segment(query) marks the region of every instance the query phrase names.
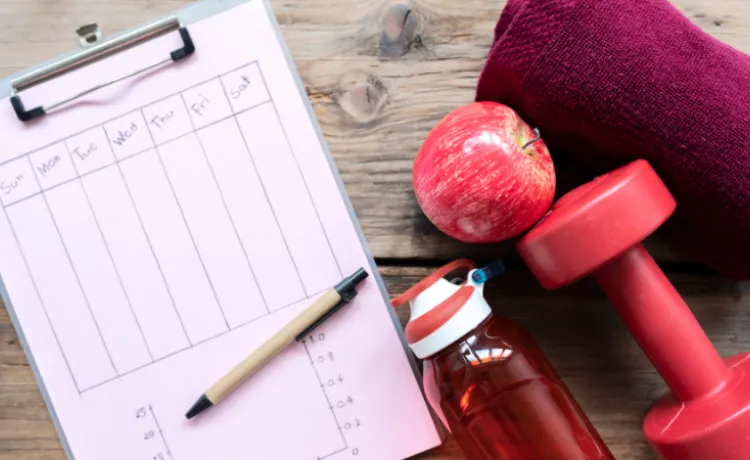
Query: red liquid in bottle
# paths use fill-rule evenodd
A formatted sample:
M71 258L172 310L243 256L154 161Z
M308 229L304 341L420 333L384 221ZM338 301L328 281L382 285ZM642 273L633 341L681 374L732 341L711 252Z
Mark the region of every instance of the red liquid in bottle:
M469 460L614 460L613 456L531 336L511 321L494 316L483 295L483 284L494 274L502 272L500 264L492 264L477 272L472 261L461 259L445 265L392 301L395 307L410 302L411 316L404 333L411 349L424 363L424 386L429 402L448 428ZM472 268L466 281L459 283L449 282L441 277L460 268Z
M491 316L476 328L456 342L424 361L426 392L439 400L432 402L438 406L452 434L469 460L594 460L614 458L532 338L512 322L501 318Z

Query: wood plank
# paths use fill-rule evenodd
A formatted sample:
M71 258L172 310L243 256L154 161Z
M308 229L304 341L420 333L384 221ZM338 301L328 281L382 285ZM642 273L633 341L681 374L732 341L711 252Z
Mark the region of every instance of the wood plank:
M496 19L505 2L485 0L448 1L444 0L271 0L281 26L374 254L379 258L430 261L469 256L489 258L512 253L512 245L466 246L442 236L423 218L410 189L411 162L427 132L447 111L472 100L477 77L485 59ZM535 336L619 459L654 459L640 432L640 421L654 398L663 391L663 384L631 340L596 287L587 281L555 293L543 292L528 276L515 272L487 291L499 312L520 322ZM0 77L77 47L74 29L85 23L98 21L105 31L116 32L191 2L181 0L0 0ZM0 310L0 460L56 460L64 457L35 382L4 310ZM686 274L671 275L724 357L750 348L747 330L750 317L746 290L718 278ZM743 0L673 0L675 4L710 35L741 50L750 52L750 4ZM392 294L399 293L430 269L385 267L381 268ZM657 236L647 244L660 261L683 261L690 258ZM563 190L582 180L589 174L557 158ZM417 458L451 460L463 458L450 440L442 448Z
M598 288L590 279L556 292L543 291L527 272L512 271L487 285L486 293L497 314L518 322L534 336L618 459L655 459L641 433L642 419L653 401L665 390L665 386L641 351L633 341ZM34 379L5 309L0 311L0 460L63 459L63 454ZM750 349L750 289L713 276L688 274L671 274L670 278L687 301L722 355L726 357ZM383 266L379 269L392 296L398 295L433 270L425 267L396 267ZM416 458L424 460L458 460L464 457L450 438L443 447ZM407 320L408 312L403 308L398 311L402 324Z
M407 259L514 256L513 244L464 245L442 235L422 215L411 189L411 164L426 134L437 121L452 109L472 100L477 79L491 42L495 22L505 1L467 0L456 2L441 0L272 0L281 27L333 154L374 254L378 257ZM78 46L73 30L85 23L98 21L105 31L118 31L190 3L184 0L73 0L62 2L35 0L0 0L0 77ZM741 50L750 52L750 4L742 0L674 0L674 4L709 34ZM658 261L690 261L690 257L657 234L646 242ZM584 180L592 174L557 156L561 192Z

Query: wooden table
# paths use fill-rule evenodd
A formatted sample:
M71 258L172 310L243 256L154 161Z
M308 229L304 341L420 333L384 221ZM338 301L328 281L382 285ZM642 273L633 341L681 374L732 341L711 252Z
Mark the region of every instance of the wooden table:
M486 57L496 19L505 1L475 0L273 0L273 6L372 249L391 293L397 295L436 266L457 257L506 257L516 268L489 289L488 296L500 313L521 323L535 336L618 459L655 459L641 433L642 418L653 401L666 387L626 331L597 286L588 280L554 293L544 292L522 268L509 245L465 246L440 235L421 215L410 186L412 160L427 132L448 111L472 100L477 77ZM106 32L118 31L189 3L182 0L0 0L0 77L77 47L76 27L97 21ZM65 457L5 308L0 309L0 460L50 460ZM724 357L750 349L750 298L746 287L715 276L655 235L646 243L685 298ZM675 4L708 33L744 51L750 51L750 5L744 0L674 0ZM464 458L450 439L444 446L417 458L455 460Z

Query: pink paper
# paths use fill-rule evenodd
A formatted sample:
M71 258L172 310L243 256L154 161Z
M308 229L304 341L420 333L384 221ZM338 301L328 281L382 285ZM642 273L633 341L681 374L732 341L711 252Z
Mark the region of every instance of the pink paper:
M304 344L293 344L224 402L190 422L183 415L201 393L323 292L359 267L372 268L290 68L264 2L253 1L188 26L197 50L189 59L102 89L31 124L18 122L8 100L0 101L0 133L4 139L0 159L0 274L61 435L72 458L83 460L332 459L403 459L440 444L440 439L375 275L365 281L356 300L319 328ZM161 60L182 44L177 33L171 33L21 93L27 107L54 101Z

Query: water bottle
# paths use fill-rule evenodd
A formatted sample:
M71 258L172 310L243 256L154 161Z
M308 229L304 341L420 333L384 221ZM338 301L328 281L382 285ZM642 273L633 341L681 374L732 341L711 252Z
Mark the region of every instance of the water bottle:
M471 260L460 259L442 267L393 300L394 307L410 303L410 319L405 328L405 335L411 349L423 364L424 390L429 403L469 460L614 460L613 456L531 336L516 324L493 313L483 294L484 282L503 271L502 262L496 262L479 270ZM446 275L461 269L468 270L467 278L447 280Z

